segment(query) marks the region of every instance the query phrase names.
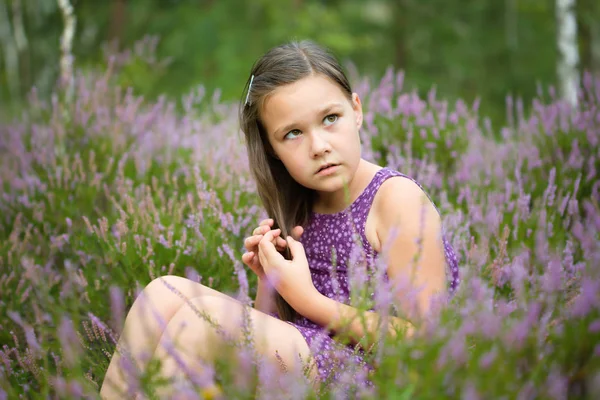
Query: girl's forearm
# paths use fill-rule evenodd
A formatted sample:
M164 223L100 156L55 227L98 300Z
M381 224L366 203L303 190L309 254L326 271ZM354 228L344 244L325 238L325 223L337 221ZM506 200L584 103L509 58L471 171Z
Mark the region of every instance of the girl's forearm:
M254 303L254 308L257 310L267 314L273 314L276 310L275 303L273 299L273 289L270 289L267 282L259 279L257 286L257 292L256 297Z
M320 325L326 327L335 334L342 335L346 334L353 344L357 344L362 340L362 345L368 348L377 340L379 329L381 329L382 316L376 312L370 311L359 312L359 310L351 306L336 301L325 296L318 296L313 298L313 302L306 302L305 307L299 312L306 317ZM404 335L408 337L412 336L414 332L414 326L409 322L400 318L392 316L388 316L387 327L388 334L395 336L397 331L405 331Z

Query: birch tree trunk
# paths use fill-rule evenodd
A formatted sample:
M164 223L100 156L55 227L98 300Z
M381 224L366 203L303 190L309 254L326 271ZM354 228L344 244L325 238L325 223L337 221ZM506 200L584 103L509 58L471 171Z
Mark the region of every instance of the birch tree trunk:
M72 6L69 0L57 0L63 16L64 24L63 33L61 37L61 59L60 63L61 77L61 84L65 85L67 89L67 93L68 97L71 97L74 83L73 68L72 43L76 25L76 21Z
M578 70L579 58L579 54L577 38L577 24L575 14L575 4L576 0L556 0L557 36L559 55L557 70L559 82L559 88L562 98L568 102L574 107L577 105L577 94L579 86L579 74Z

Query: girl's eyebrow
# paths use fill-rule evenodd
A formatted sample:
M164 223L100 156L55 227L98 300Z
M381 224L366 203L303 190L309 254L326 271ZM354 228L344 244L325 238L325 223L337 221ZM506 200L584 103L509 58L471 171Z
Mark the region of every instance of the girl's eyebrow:
M321 115L326 114L330 112L334 109L338 107L342 107L342 104L338 102L334 102L327 105L319 111L320 116ZM276 136L281 133L290 131L293 128L299 124L300 123L294 122L289 124L288 124L283 127L276 130L275 130L273 135Z

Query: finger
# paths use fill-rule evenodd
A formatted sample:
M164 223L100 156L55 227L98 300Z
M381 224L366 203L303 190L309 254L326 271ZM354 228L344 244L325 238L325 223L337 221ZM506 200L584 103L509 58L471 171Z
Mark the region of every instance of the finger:
M268 265L267 259L268 251L265 244L264 245L262 240L258 246L259 250L256 257L254 258L258 258L257 262L261 265Z
M306 260L306 256L303 245L298 241L295 240L290 236L287 237L288 246L290 247L290 252L293 260L299 259L302 259Z
M254 247L256 247L260 241L262 239L263 235L255 235L245 239L244 244L246 250L250 251L254 251Z
M276 232L272 230L267 232L260 241L258 245L259 251L259 259L262 265L266 258L268 258L271 253L274 249L273 241L275 237L274 232Z
M248 252L248 253L243 254L242 259L245 265L251 269L254 273L258 275L261 273L262 269L261 265L258 261L258 256L253 252Z
M257 253L254 253L254 255L251 261L251 268L256 271L261 270L262 268L259 257Z
M251 246L253 236L249 236L244 239L244 247L245 247L247 251L249 251Z
M260 225L253 231L253 235L262 234L263 234L272 229L272 227L268 225Z
M278 247L281 249L286 247L287 246L287 242L281 237L280 236L276 238L275 237L276 244L275 242L276 247Z
M257 276L261 277L264 273L264 271L259 261L259 258L257 254L253 252L249 252L248 255L249 260L247 264L246 264Z
M278 239L281 239L280 233L281 235L281 230L279 229L275 229L277 230L273 230L269 231L273 237L274 238L269 241L273 244L274 247L278 247Z
M301 237L304 231L303 227L301 226L297 226L293 228L291 232L291 236L296 240L299 240Z
M265 219L259 223L259 226L267 225L268 226L272 226L274 222L274 220L270 218L266 219Z
M274 220L270 218L263 220L260 222L258 227L254 230L253 234L265 233L267 231L272 228L273 224L274 224Z
M243 263L249 266L250 266L251 263L254 257L254 252L247 252L242 255L242 259Z
M263 247L265 242L271 242L274 238L273 231L269 231L265 233L262 238L259 242L259 249L262 245Z

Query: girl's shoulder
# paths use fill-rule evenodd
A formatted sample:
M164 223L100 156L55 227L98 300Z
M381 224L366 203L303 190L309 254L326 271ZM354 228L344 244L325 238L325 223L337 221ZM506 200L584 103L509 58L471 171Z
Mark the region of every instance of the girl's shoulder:
M386 172L386 177L381 183L373 200L373 206L375 210L385 214L391 212L389 211L408 213L419 210L423 204L431 203L431 200L421 185L413 178L405 174L389 168L385 168Z
M437 208L429 196L420 184L416 180L409 176L400 172L386 168L386 179L382 182L373 199L372 207L371 211L373 215L378 238L384 242L388 232L393 225L402 224L405 228L409 228L402 222L407 222L411 221L410 225L412 225L420 219L421 214L425 211L428 216L438 219L439 215Z

